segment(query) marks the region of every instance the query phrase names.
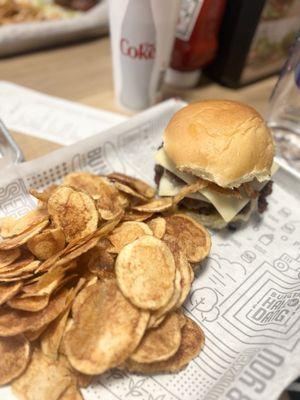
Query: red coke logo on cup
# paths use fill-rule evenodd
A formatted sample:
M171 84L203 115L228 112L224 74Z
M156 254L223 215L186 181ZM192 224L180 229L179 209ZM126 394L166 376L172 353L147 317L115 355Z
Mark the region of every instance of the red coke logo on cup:
M154 43L145 42L141 43L136 46L130 44L129 40L125 38L122 38L120 42L120 46L121 52L122 54L131 58L132 59L136 59L145 60L154 59L156 50L155 45Z

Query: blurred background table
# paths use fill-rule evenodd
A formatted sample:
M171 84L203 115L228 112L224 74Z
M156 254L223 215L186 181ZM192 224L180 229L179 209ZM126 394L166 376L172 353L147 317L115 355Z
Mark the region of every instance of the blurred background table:
M9 81L55 96L115 112L124 113L115 103L113 89L110 45L108 37L65 47L61 47L0 60L0 79ZM212 82L205 82L197 88L189 90L176 90L166 87L164 91L164 97L180 96L183 100L190 101L212 98L227 98L246 102L253 106L262 113L266 112L268 99L276 81L276 77L272 77L240 89L229 89ZM32 159L58 148L58 144L18 133L13 133L15 139L23 151L26 159Z

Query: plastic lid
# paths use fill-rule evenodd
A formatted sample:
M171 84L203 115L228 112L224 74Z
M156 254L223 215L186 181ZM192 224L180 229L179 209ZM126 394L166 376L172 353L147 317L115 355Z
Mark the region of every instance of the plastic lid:
M200 69L193 71L180 71L169 68L166 73L165 82L170 85L182 88L191 88L195 86L196 86L199 81L201 74L201 69Z

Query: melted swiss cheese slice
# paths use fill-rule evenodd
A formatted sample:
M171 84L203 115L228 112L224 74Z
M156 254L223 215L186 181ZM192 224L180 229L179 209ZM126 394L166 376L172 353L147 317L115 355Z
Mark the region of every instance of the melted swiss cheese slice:
M208 188L204 188L197 193L189 196L190 197L209 202L213 205L222 217L228 224L242 209L250 200L247 196L240 199L219 193ZM188 184L195 182L197 178L189 174L177 170L173 162L168 157L163 148L160 148L155 155L156 163L160 165L175 175ZM166 174L163 174L159 186L159 196L175 196L184 185L171 178ZM279 165L273 163L271 174L272 176L277 170ZM267 181L258 185L257 190L261 190Z

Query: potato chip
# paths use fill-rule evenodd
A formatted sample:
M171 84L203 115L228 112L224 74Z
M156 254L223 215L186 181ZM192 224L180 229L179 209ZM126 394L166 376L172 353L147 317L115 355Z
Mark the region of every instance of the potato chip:
M165 198L155 199L145 204L140 205L133 207L133 209L142 212L154 213L166 211L173 207L173 201L171 197L163 197Z
M58 186L59 185L53 184L49 186L42 192L38 192L36 189L32 188L29 191L30 194L42 203L47 203L48 200L50 196Z
M191 284L192 284L195 278L195 276L194 271L191 265L189 263L190 278Z
M44 221L49 221L49 216L47 210L43 209L36 209L31 211L22 217L18 219L11 217L7 217L0 220L0 233L3 238L8 238L14 236L19 235L23 233L34 226Z
M20 398L26 400L58 400L60 397L70 385L75 384L74 379L63 356L54 361L47 357L39 350L34 350L31 360L24 374L13 382L12 387L14 393Z
M79 310L82 305L91 294L96 290L95 287L97 281L93 283L85 286L79 293L74 300L73 304L72 305L72 315L74 320L79 313Z
M178 372L185 368L191 360L197 357L204 345L205 338L202 330L194 321L187 317L186 318L186 323L183 327L181 332L182 338L178 351L173 356L167 360L153 363L139 363L135 362L130 359L125 362L125 367L128 371L136 373L146 373L150 374L168 372Z
M20 234L10 238L5 239L4 241L0 242L0 250L8 250L16 248L26 243L29 239L33 237L44 229L48 224L48 220L39 223L31 227L27 230Z
M58 351L64 332L66 326L67 320L70 311L68 307L68 309L52 322L50 324L42 336L40 342L42 352L48 357L54 360L58 358Z
M152 236L143 236L133 242L123 247L117 258L115 267L118 284L122 292L132 303L141 308L155 310L166 305L174 293L175 268L175 264L173 256L167 245L160 240Z
M130 197L125 194L119 191L118 194L118 200L124 211L127 207L129 207L130 203Z
M124 221L133 221L142 222L147 220L152 217L153 213L144 212L140 212L132 210L129 210L128 212L127 210L122 219Z
M25 369L30 359L30 344L28 340L22 335L17 335L13 337L1 337L0 340L0 385L4 385L8 383L19 376Z
M15 248L15 249L8 250L4 250L0 251L0 269L7 266L11 264L20 257L21 253L21 252L19 248Z
M108 178L114 181L125 184L133 189L143 196L150 199L154 197L155 193L155 189L153 188L145 182L139 179L120 173L115 172L108 175Z
M162 239L169 245L172 250L178 249L185 254L189 262L199 262L208 256L211 246L211 241L209 233L203 226L184 214L173 214L165 217L167 225L166 228L166 233Z
M65 238L64 234L61 229L58 228L54 229L49 229L45 230L41 233L38 234L32 238L27 242L27 246L31 252L40 260L45 260L49 258L65 247Z
M91 249L86 253L79 257L79 265L86 268L93 274L97 276L101 279L111 278L115 276L114 268L115 260L114 256L110 254L107 250L101 248L97 244L97 246Z
M166 229L166 223L165 219L161 217L156 217L158 218L151 219L151 220L147 222L147 224L150 228L152 231L154 236L160 239L164 236Z
M54 265L59 266L65 265L86 252L97 245L101 238L109 234L115 227L119 223L119 219L108 222L99 228L94 232L83 238L74 242L70 242L66 247L66 248L51 257L41 264L37 272L39 272L47 270Z
M178 308L183 304L187 297L190 291L192 282L191 280L190 265L186 258L186 257L182 252L178 252L178 253L174 255L176 267L180 270L181 280L181 294L176 305L177 309Z
M0 287L0 305L4 304L5 303L16 295L21 289L23 285L23 282L19 282L21 281L13 283L4 285L5 284L1 284Z
M23 333L26 338L31 342L32 342L38 339L43 333L46 330L48 326L48 324L45 324L45 325L38 329L39 330L32 331L30 330Z
M176 353L181 343L181 330L178 313L173 312L167 316L165 320L160 324L158 328L151 329L147 331L137 348L130 357L131 360L140 363L150 363L162 361L168 359Z
M68 358L72 366L81 372L88 374L99 374L122 363L133 351L137 346L141 339L145 331L149 317L149 313L139 310L135 307L123 296L114 280L107 280L103 281L99 281L94 285L90 287L90 293L80 307L80 312L74 314L74 322L66 333L64 339L65 350Z
M59 400L83 400L83 398L81 394L75 385L72 384L67 388L59 398Z
M105 220L109 220L114 219L120 216L123 212L123 208L119 200L119 194L116 188L111 184L107 178L94 175L84 172L75 172L66 176L64 180L64 184L86 191L89 195L96 199L97 206L100 216Z
M28 312L20 310L12 309L8 307L4 307L0 309L0 336L13 336L26 331L30 330L34 331L39 329L46 324L50 323L54 319L63 312L66 307L69 292L67 289L63 290L51 299L47 307L40 311L36 312Z
M21 268L26 265L34 261L34 256L28 251L22 251L22 252L18 249L20 252L21 256L14 262L6 266L0 268L0 274L13 271L13 270Z
M93 375L87 375L80 372L74 369L73 368L73 372L75 376L77 382L77 386L81 388L85 388L89 386L93 379Z
M65 235L66 241L69 242L72 240L80 239L96 231L98 223L98 213L94 201L87 193L64 186L60 186L52 193L47 203L48 211L55 224L55 226L60 228Z
M35 282L25 285L22 289L24 293L23 297L39 296L46 295L50 295L58 286L63 279L65 274L65 270L61 267L59 267L51 270L37 278Z
M174 291L172 296L166 305L158 309L151 313L148 325L148 328L151 328L158 327L160 324L165 318L167 314L168 313L176 307L178 303L181 296L181 278L180 269L176 267L175 278L174 287Z
M5 281L9 280L6 278L10 278L21 277L25 275L23 274L29 274L35 272L40 264L40 261L36 260L34 261L30 261L28 262L27 260L22 263L20 260L20 263L13 264L10 266L17 265L9 271L3 271L5 272L0 271L0 281Z
M147 235L153 235L152 231L146 224L142 222L129 221L121 224L113 231L113 233L108 236L108 238L114 247L114 248L117 253L121 251L124 246L132 242L142 236Z
M114 184L117 189L121 192L126 194L133 198L144 201L148 201L149 199L135 190L133 189L129 186L125 184L119 182L115 182Z
M173 204L175 205L179 203L183 198L187 197L187 195L195 193L209 185L209 182L204 180L200 178L198 178L198 180L192 184L186 185L180 190L178 194L174 196L173 200Z
M20 310L35 312L42 310L48 305L49 301L49 296L45 295L43 296L38 296L22 298L23 297L15 297L8 301L8 305L12 308Z

